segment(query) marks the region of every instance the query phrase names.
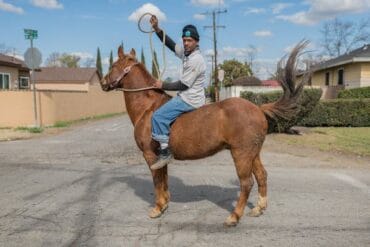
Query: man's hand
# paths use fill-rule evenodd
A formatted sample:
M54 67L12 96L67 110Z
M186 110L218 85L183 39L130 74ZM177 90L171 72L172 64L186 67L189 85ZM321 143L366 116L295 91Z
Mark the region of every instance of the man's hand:
M154 87L159 88L161 89L163 85L162 81L158 80L156 80L154 84Z
M156 16L154 15L153 14L150 20L150 24L151 22L152 28L153 28L155 32L159 32L160 30L158 23L158 20Z

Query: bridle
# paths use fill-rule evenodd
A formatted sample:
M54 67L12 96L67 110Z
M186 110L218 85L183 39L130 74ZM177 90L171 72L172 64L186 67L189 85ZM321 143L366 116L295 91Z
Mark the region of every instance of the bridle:
M130 92L135 92L148 90L153 89L158 89L158 88L153 86L141 88L135 89L129 89L123 88L123 84L122 83L122 88L118 88L120 81L131 71L132 67L139 64L139 62L137 62L135 63L130 65L125 68L124 69L121 73L113 82L109 84L109 89L114 89L119 91Z

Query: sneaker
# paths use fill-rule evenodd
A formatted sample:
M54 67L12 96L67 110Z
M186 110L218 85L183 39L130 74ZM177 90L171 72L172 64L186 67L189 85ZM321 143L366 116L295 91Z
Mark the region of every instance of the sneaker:
M167 165L171 162L172 158L173 158L172 153L171 153L169 148L164 148L166 149L161 149L160 152L158 160L152 165L151 166L150 168L153 170L159 169Z

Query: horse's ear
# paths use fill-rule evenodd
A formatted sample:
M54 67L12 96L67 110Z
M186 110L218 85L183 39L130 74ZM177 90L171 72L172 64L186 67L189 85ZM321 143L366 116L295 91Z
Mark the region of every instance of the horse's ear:
M123 45L119 46L118 51L118 55L121 60L124 56L123 46L121 46Z
M132 57L136 57L136 52L134 48L132 48L130 52L130 54Z

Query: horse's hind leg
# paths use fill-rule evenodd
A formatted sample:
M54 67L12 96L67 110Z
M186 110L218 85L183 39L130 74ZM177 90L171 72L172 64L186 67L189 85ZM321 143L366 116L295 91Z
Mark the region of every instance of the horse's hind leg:
M256 217L261 215L266 208L267 206L267 173L263 166L262 161L261 163L260 155L257 155L253 162L253 166L252 171L257 181L258 187L258 199L257 206L256 206L249 212L249 216L251 216Z
M238 149L231 149L232 157L233 157L236 169L240 182L240 193L238 201L236 206L234 210L229 217L225 220L225 225L230 226L235 226L244 213L244 211L251 189L253 185L252 170L253 159L255 155L249 154L248 150Z

